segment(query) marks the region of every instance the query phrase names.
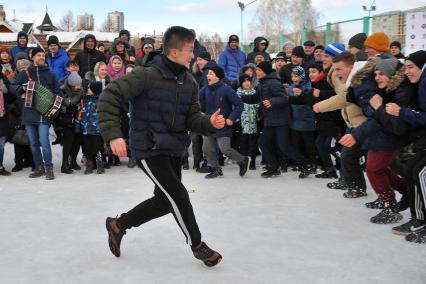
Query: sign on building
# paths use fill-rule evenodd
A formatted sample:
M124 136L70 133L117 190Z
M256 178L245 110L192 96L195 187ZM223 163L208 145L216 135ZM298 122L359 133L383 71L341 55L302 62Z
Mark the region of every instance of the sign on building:
M406 30L405 53L406 55L410 54L418 50L426 50L426 12L414 12L406 14Z

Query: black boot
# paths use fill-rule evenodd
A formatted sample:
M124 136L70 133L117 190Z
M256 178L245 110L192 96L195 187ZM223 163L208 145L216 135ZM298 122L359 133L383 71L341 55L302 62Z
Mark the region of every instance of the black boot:
M269 165L271 166L267 166L267 170L261 174L261 177L266 178L268 178L280 175L281 173L276 165Z
M375 216L371 217L370 221L373 223L378 224L385 224L396 223L402 220L403 216L398 212L398 209L396 201L391 201L393 202L385 203L385 208L379 213Z
M207 179L212 179L220 176L224 176L223 175L221 168L220 167L218 168L214 168L212 172L204 177Z
M87 160L86 163L86 168L84 172L85 175L92 174L93 172L93 162L89 160Z
M333 169L328 169L323 172L319 174L316 174L315 177L318 178L332 178L337 179L338 177L336 172L333 167Z
M22 166L24 165L20 165L16 164L12 169L11 171L14 172L18 172L22 170L23 170L24 167Z
M67 159L64 159L62 163L61 169L61 173L70 174L74 173L73 172L73 171L70 166Z
M247 171L249 162L249 158L247 157L245 157L244 160L238 163L239 167L239 174L241 177L244 176Z
M77 164L76 160L72 160L70 164L70 168L73 170L81 170L81 167Z
M105 172L104 165L102 160L100 157L96 159L97 173L98 174L104 174Z
M309 176L314 170L314 168L316 172L316 168L312 165L308 164L304 164L304 165L299 166L300 170L299 178L305 178Z
M129 159L128 168L132 168L136 167L137 163L136 164L136 160L135 160L131 158Z
M4 167L0 167L0 176L10 176L11 174L11 173L7 171Z
M256 170L256 156L251 156L250 159L249 169L252 170Z

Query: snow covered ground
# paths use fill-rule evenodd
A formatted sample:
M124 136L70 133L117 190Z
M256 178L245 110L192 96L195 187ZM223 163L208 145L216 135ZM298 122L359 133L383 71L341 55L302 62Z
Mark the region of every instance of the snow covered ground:
M153 185L139 168L129 169L124 165L108 170L106 174L85 176L82 172L71 175L59 174L61 148L54 145L56 180L28 179L28 169L8 177L0 177L0 230L2 238L0 245L0 283L231 283L426 283L426 246L408 243L400 236L391 234L391 225L377 225L369 223L369 218L379 212L363 207L365 202L376 199L370 188L366 198L351 200L343 199L342 192L325 188L326 181L313 178L299 180L293 171L273 179L260 179L260 170L250 171L243 179L238 176L236 165L229 165L224 170L225 177L207 181L203 175L190 170L184 172L184 184L197 190L190 195L201 231L207 244L222 253L224 259L217 267L209 268L193 257L180 230L171 215L153 221L138 228L129 230L122 240L122 256L117 259L109 252L104 221L107 216L115 216L151 196ZM10 144L6 146L5 165L9 171L13 166L13 149ZM408 217L408 212L404 212L404 222Z

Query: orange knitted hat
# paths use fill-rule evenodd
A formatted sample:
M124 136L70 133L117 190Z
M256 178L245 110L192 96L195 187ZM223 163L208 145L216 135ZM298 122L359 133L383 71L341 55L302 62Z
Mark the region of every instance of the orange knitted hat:
M376 32L367 37L367 38L364 44L367 47L369 47L381 52L385 52L389 50L389 48L390 42L388 37L385 33L381 32Z

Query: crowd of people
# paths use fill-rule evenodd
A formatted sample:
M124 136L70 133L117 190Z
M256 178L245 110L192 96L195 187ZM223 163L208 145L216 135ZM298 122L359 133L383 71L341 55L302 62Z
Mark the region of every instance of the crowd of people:
M223 176L227 158L238 164L240 177L260 166L265 168L260 177L271 178L291 170L299 172L299 178L333 179L326 185L332 189L343 190L343 198L358 198L367 196L367 185L364 171L377 196L376 200L366 203L366 208L381 209L370 221L377 224L398 223L403 218L400 212L410 208L411 220L392 229L395 234L404 235L408 242L426 243L426 51L420 50L405 57L401 52L401 44L379 31L368 36L363 33L353 35L347 44L334 42L325 46L309 40L298 46L289 41L272 59L268 51L269 40L263 37L254 38L254 50L247 54L241 50L238 35L231 35L225 49L215 61L204 47L195 39L192 62L189 68L165 61L172 74L164 73L164 79L186 69L199 87L198 99L202 112L208 115L222 115L225 119L225 127L210 134L191 132L189 140L176 134L173 138L192 146L193 169L211 179ZM137 70L139 66L155 66L162 53L162 49L155 50L155 41L150 38L143 39L142 49L137 50L129 43L130 33L122 29L109 50L92 35L85 35L82 48L72 60L54 35L49 36L47 53L41 47L28 48L28 35L23 32L18 33L17 45L10 49L0 48L1 69L0 76L0 175L5 176L12 174L3 167L4 146L6 142L14 143L15 165L11 171L18 172L28 167L32 169L29 178L45 177L48 181L54 179L51 144L49 140L49 129L53 126L57 139L51 143L62 147L61 173L72 174L82 169L77 158L81 150L84 174L102 174L112 166L121 164L120 158L112 153L102 129L115 126L116 121L102 121L103 127L98 126L98 105L104 90L112 82ZM52 115L43 114L27 102L31 82L41 85L62 99L60 110ZM163 100L160 104L140 105L152 114L147 123L162 121L171 129L180 121L181 109L174 108L174 102ZM131 100L122 104L117 115L125 139L129 144L129 130L132 121L131 110L135 103ZM161 133L150 132L145 139L147 149L175 147L169 138ZM128 149L128 167L133 169L139 162ZM181 158L181 168L190 169L188 150ZM172 113L171 121L164 121L163 111ZM179 101L179 93L186 90L177 88L175 99ZM401 193L401 199L397 202L395 192Z

